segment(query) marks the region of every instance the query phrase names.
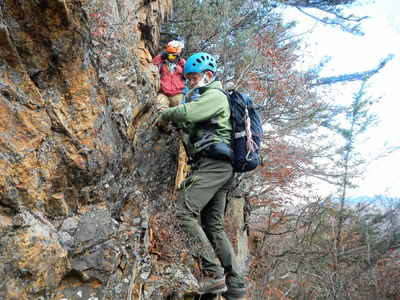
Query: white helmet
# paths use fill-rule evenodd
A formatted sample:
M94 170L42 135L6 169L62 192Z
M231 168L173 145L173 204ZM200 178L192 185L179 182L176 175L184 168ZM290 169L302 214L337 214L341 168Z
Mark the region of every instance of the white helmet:
M168 53L175 54L179 54L181 53L183 48L184 48L184 43L180 41L174 40L168 43L166 47L166 52Z

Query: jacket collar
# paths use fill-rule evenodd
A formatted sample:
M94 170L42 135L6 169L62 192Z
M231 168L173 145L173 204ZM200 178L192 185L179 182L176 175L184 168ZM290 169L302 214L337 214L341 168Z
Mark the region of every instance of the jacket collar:
M211 89L222 89L222 84L219 80L215 80L213 81L209 84L207 86L201 87L199 89L199 93L201 94L205 92L206 90Z

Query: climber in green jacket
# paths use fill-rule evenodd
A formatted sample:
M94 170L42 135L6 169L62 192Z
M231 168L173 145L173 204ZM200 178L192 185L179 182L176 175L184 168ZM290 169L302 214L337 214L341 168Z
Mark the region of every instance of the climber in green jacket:
M230 111L228 99L223 92L221 82L214 79L217 67L215 58L207 53L197 53L190 56L184 67L184 75L193 91L196 87L201 95L194 101L168 108L161 112L157 125L160 129L167 127L168 121L180 128L188 134L185 143L191 165L191 173L181 186L181 192L177 202L177 217L180 224L188 234L194 244L193 248L198 250L204 277L199 283L199 293L223 293L223 296L229 300L244 299L246 292L244 278L240 272L232 245L224 230L224 215L226 203L226 195L233 178L233 169L231 163L233 153L230 147L232 130L230 119Z

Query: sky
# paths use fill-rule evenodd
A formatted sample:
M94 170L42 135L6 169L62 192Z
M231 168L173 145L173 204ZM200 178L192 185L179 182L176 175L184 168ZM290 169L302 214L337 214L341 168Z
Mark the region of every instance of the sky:
M376 67L382 59L392 53L396 56L381 71L369 80L368 94L374 97L381 97L381 101L373 106L373 112L377 114L379 121L378 125L373 128L368 129L367 134L357 150L361 152L369 162L365 173L359 182L359 187L351 192L351 196L368 196L383 195L400 198L400 135L399 131L400 107L400 0L361 0L360 4L352 8L351 12L356 15L370 17L362 22L361 29L365 32L365 36L357 36L346 33L337 28L333 28L319 24L294 9L285 12L288 19L298 20L297 33L308 32L306 39L306 49L309 55L305 57L305 63L315 64L326 56L330 55L331 59L320 75L329 76L365 71ZM338 101L351 101L351 96L355 92L354 85L349 85L348 90L343 91L338 97ZM374 159L388 148L399 148L386 157Z

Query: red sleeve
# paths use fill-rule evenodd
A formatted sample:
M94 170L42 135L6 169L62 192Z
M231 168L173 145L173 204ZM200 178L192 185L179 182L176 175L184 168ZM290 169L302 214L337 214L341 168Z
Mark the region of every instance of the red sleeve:
M162 64L163 61L162 56L161 54L160 54L156 56L152 59L152 63L155 65L160 66L158 65Z
M184 67L184 65L186 62L186 60L182 58L181 60L180 58L179 65L182 67Z

